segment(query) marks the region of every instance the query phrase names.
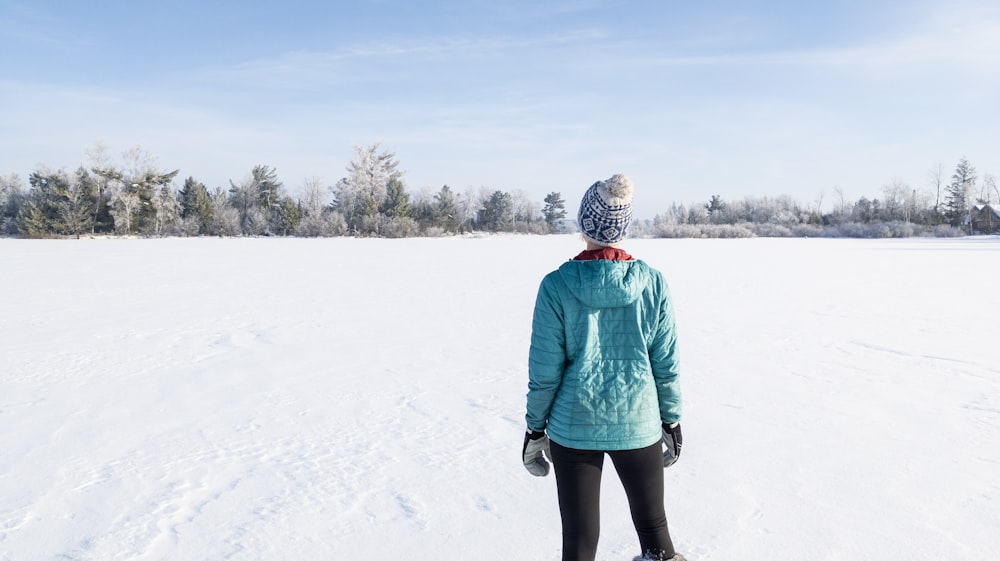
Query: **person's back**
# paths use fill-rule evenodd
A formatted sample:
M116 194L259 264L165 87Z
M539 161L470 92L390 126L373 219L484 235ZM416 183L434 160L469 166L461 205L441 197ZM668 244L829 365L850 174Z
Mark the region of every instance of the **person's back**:
M565 340L560 341L547 337L551 330L544 325L533 326L532 350L529 354L532 384L546 384L550 390L557 389L546 427L548 437L564 446L582 449L605 450L640 448L656 443L662 438L661 422L676 422L679 415L679 390L664 385L676 384L676 376L665 363L655 365L662 375L659 380L649 375L654 371L647 345L652 341L673 334L672 311L661 307L669 303L666 286L660 273L640 260L570 260L543 280L536 305L559 311L555 316L540 309L535 315L537 321L544 322L560 316ZM539 410L529 402L529 424L540 425ZM540 391L535 398L547 401L550 396ZM668 418L660 417L663 410Z
M663 468L675 462L681 450L680 399L674 318L669 293L661 274L616 246L624 239L631 217L632 183L619 174L606 181L593 184L584 195L578 219L588 249L546 276L539 287L533 316L523 462L531 475L548 475L550 458L555 469L563 531L563 561L591 561L595 558L600 524L599 499L604 455L610 455L627 494L644 560L683 561L682 555L676 554L668 532L663 503Z

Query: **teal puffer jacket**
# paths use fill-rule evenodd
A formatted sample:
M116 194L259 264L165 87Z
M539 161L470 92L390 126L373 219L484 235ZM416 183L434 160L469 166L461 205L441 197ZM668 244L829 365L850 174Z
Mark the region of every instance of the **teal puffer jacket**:
M551 440L565 447L589 450L622 450L642 448L656 443L662 436L661 423L678 422L680 417L680 397L675 319L667 286L660 273L640 260L624 261L592 260L567 262L544 278L540 286L534 310L529 358L529 383L526 420L529 429L546 432Z

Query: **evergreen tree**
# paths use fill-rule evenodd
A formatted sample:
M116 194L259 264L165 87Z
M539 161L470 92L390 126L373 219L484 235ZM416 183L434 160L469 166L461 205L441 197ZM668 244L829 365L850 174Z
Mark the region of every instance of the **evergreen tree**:
M228 192L228 200L229 204L236 212L238 217L240 230L243 235L257 233L252 231L252 224L261 222L261 219L255 219L254 215L257 211L258 194L256 190L257 185L251 177L247 177L238 184L230 180L230 188Z
M559 222L566 217L565 201L561 197L560 192L550 192L544 199L545 205L542 210L542 214L550 232L556 232Z
M446 231L454 233L458 231L458 210L456 201L456 197L448 185L444 185L438 193L434 197L433 215L435 224Z
M435 214L434 196L422 192L417 194L412 200L410 216L417 222L419 231L423 232L427 232L428 228L438 227Z
M68 189L73 192L66 192L62 207L62 211L67 228L73 234L78 235L86 232L109 231L111 220L96 177L81 165L73 176L69 177ZM98 220L104 221L99 225Z
M964 156L958 164L954 173L951 182L946 189L945 214L948 223L957 227L962 227L968 214L970 205L970 196L976 180L976 171L969 163Z
M165 217L157 216L158 209L163 211L168 207L160 204L153 200L160 197L162 188L170 184L179 171L162 172L157 169L152 157L145 153L137 146L126 152L126 157L133 162L124 170L110 166L103 168L94 167L91 171L97 176L96 183L105 185L110 192L108 201L116 232L128 235L136 232L153 233L164 223Z
M40 238L49 237L52 233L49 219L41 209L39 201L30 198L20 209L17 218L17 222L18 230L23 237L30 238Z
M513 227L513 218L514 206L512 196L508 193L497 190L483 203L483 207L479 212L478 222L481 228L487 231L493 232L504 231L511 231Z
M251 176L255 184L258 198L257 205L267 217L273 215L276 211L280 203L283 184L278 179L276 169L265 165L257 165L252 169Z
M280 200L282 184L278 179L275 169L265 165L258 165L238 184L230 180L229 200L231 205L238 211L241 232L246 235L258 235L268 233L277 220L278 206Z
M5 176L0 176L0 235L11 235L17 233L17 218L21 208L24 203L24 195L20 178L15 174L10 174Z
M714 224L718 224L725 221L725 212L727 208L727 205L719 195L713 195L710 200L705 206L710 222Z
M302 218L302 213L299 204L289 196L284 195L277 206L275 225L275 233L283 236L287 236L295 232Z
M409 216L411 209L409 195L406 191L403 183L398 177L394 176L389 178L386 187L386 195L379 209L380 214L388 218L404 218Z
M29 190L27 204L23 206L18 218L20 231L27 237L45 237L62 233L64 229L62 219L60 215L60 204L69 181L64 172L36 171L29 176Z
M59 219L59 226L64 234L79 236L81 234L87 232L93 232L95 215L93 210L97 203L88 188L89 183L86 179L86 172L81 168L76 177L65 182L59 193L60 197L56 207Z
M205 185L192 177L188 177L178 195L180 206L180 214L181 218L197 225L196 234L207 234L212 221L212 199Z
M30 189L25 204L21 205L17 215L18 227L22 234L28 237L43 237L51 235L77 235L93 230L93 214L94 198L87 188L87 181L80 179L86 176L82 170L73 176L69 176L63 171L34 171L29 178Z
M95 166L91 168L99 194L99 205L103 208L104 220L95 217L95 226L99 223L104 231L120 231L131 230L131 214L122 212L123 204L119 199L122 195L129 195L125 189L126 180L123 172L104 161L101 166ZM130 200L129 204L124 206L130 209L135 206ZM94 211L99 215L103 212L101 207ZM128 226L124 226L124 221L128 221Z

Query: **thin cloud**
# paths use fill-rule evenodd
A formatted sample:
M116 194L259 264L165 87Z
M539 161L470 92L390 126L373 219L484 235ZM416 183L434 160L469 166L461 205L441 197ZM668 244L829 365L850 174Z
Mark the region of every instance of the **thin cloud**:
M946 21L914 31L907 35L890 40L831 48L762 52L729 52L706 54L685 54L633 58L630 64L667 67L702 66L787 66L872 67L891 67L928 64L949 64L993 68L1000 64L1000 17L971 17L965 21L950 23Z
M52 13L42 11L32 6L21 4L12 4L6 6L0 18L0 39L18 44L23 48L28 48L32 46L49 46L71 44L81 44L78 34L67 33L67 23ZM6 48L18 48L12 46Z
M463 61L501 57L509 54L580 43L591 43L606 40L609 34L600 30L584 29L534 36L500 36L481 38L459 37L428 41L368 43L353 45L333 51L290 51L277 56L249 61L232 66L207 68L194 75L201 80L229 82L233 81L243 84L277 84L287 88L308 87L315 84L340 84L366 81L379 74L377 68L366 64L388 63L393 64L447 62L451 64Z

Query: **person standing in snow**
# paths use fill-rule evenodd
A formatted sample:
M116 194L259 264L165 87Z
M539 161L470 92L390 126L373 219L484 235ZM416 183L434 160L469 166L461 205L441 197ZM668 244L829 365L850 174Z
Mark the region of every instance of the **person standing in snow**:
M550 459L555 471L562 526L562 561L594 561L600 529L599 495L604 457L609 456L625 489L642 554L634 560L685 561L675 551L667 527L664 505L664 469L678 460L682 446L676 329L669 291L661 273L620 249L632 216L633 183L625 175L617 175L595 183L584 193L577 218L587 249L546 276L541 283L534 308L530 349L526 420L527 426L522 453L524 466L534 476L548 475Z

